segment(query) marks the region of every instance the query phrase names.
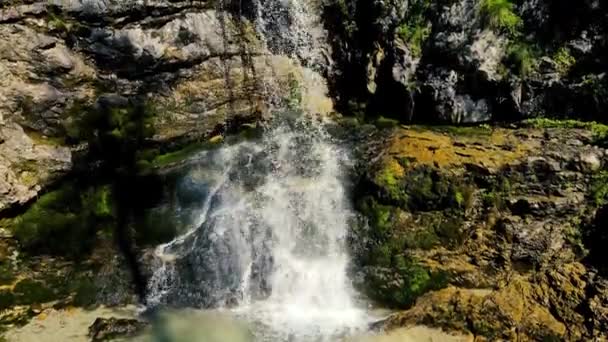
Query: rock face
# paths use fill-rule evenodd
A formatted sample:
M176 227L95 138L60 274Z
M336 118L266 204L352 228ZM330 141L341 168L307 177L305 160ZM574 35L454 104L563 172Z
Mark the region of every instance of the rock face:
M605 339L607 301L604 276L605 258L593 258L603 237L598 209L603 201L604 168L608 160L607 150L594 145L593 133L585 130L520 128L510 129L476 127L433 130L412 127L395 129L359 186L359 209L367 218L369 226L356 229L353 248L360 271L357 276L360 288L380 302L408 310L390 317L385 324L389 327L416 325L420 324L471 333L479 340L534 340L553 338L570 340Z
M229 3L223 5L210 1L107 2L109 1L15 1L0 7L0 71L3 75L0 86L0 211L28 202L43 189L72 168L73 154L86 154L88 134L86 124L91 112L100 106L122 108L137 98L151 110L154 134L152 141L183 144L204 138L233 126L262 119L269 113L267 105L273 101L298 101L305 109L325 113L332 110L332 103L327 97L325 84L313 71L302 69L297 61L269 53L249 19L232 13L234 6Z
M97 318L89 328L89 336L93 342L108 341L114 340L117 338L125 338L132 337L142 332L143 329L147 326L146 322L141 321L134 319L115 318Z
M499 120L515 120L531 116L550 116L604 120L607 103L597 94L606 94L607 84L604 75L608 67L605 36L608 31L606 4L591 0L577 7L566 2L469 0L448 1L400 0L395 1L370 1L330 2L327 8L327 24L332 39L334 55L334 91L338 94L345 112L357 111L372 116L389 116L404 122L447 123L466 123Z

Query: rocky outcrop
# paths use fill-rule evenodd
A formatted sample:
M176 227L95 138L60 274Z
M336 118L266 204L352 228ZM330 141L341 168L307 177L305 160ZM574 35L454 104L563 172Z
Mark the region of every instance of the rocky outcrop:
M297 101L305 110L326 113L332 110L332 102L327 98L324 82L314 72L302 68L297 61L281 56L272 55L264 46L250 20L235 13L236 4L211 2L171 1L133 2L83 1L17 1L0 7L0 70L3 75L0 86L0 170L4 170L0 179L0 211L24 204L71 169L78 156L86 154L89 138L96 128L87 124L99 107L124 109L134 103L143 102L151 117L153 134L148 144L168 143L174 148L203 139L244 123L258 121L269 115L267 105L278 102L287 103Z
M462 123L517 120L532 116L563 117L605 120L606 102L602 99L608 87L604 75L608 68L605 43L607 10L605 5L591 0L578 7L566 2L472 0L446 1L415 0L411 1L378 1L330 2L327 8L327 25L331 34L335 61L333 84L344 112L362 112L370 116L388 116L404 122L445 123ZM345 24L340 28L334 21Z
M582 129L546 128L439 128L435 130L413 127L395 129L360 184L358 209L367 217L369 226L356 228L353 249L357 256L359 287L381 303L410 310L389 317L385 327L424 325L471 333L479 340L536 340L546 338L573 340L605 338L607 299L604 291L606 280L602 275L603 259L593 259L599 244L589 243L588 235L598 242L601 236L594 220L598 208L605 199L602 169L608 164L608 151L596 145L597 133Z
M114 340L118 338L127 338L132 337L142 332L143 329L147 326L146 322L140 321L135 319L117 318L112 317L110 318L97 318L89 328L89 336L93 342L108 341Z

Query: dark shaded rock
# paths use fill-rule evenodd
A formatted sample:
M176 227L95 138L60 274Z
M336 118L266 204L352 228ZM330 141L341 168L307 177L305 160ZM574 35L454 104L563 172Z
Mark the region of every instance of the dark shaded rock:
M109 341L118 338L127 338L136 336L144 330L149 323L135 319L113 318L97 318L89 328L89 336L93 342Z

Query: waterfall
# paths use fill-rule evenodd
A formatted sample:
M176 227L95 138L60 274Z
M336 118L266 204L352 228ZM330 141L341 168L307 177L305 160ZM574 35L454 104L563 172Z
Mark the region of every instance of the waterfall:
M366 326L366 317L353 300L354 293L347 275L348 256L345 246L345 236L354 214L345 191L343 168L350 163L347 151L334 143L324 128L324 118L313 115L289 113L287 109L274 107L273 118L260 139L241 142L202 152L187 177L196 178L199 185L204 188L199 215L188 232L155 250L157 266L149 283L150 294L148 300L150 304L182 307L221 308L256 324L256 341L312 341L330 340ZM317 21L304 0L257 0L258 12L256 27L262 39L273 51L299 60L305 65L314 66L320 53L316 43L322 34L305 30Z

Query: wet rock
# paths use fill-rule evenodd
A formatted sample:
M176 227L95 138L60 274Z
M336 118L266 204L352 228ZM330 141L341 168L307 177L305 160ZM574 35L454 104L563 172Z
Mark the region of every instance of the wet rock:
M23 205L33 198L41 191L43 186L50 184L58 179L69 171L72 165L71 152L69 148L52 144L45 141L37 142L28 136L19 125L15 124L0 126L0 134L4 141L0 146L0 169L2 176L0 176L0 211L16 205Z
M474 100L467 94L463 95L459 94L458 85L460 81L458 73L453 70L440 70L428 78L423 87L423 92L428 98L436 116L434 120L446 123L472 123L489 121L491 117L487 103L485 99Z
M97 318L89 328L89 336L93 342L109 341L118 338L126 338L133 337L141 333L148 323L135 319L113 318Z
M430 288L417 294L415 303L401 307L408 310L390 317L386 327L426 324L447 330L463 331L491 340L521 338L531 339L554 338L573 340L607 337L600 327L606 326L605 313L608 303L598 297L604 278L595 276L597 268L604 275L606 262L600 251L605 241L603 212L589 196L593 194L598 165L606 165L602 149L587 144L588 132L575 129L538 130L534 129L490 130L457 128L431 130L415 127L394 129L357 188L362 197L357 208L368 218L369 230L358 229L357 234L364 234L365 246L356 244L356 260L370 270L378 270L360 281L376 281L375 288L392 294L394 288L403 287L404 281L399 275L406 270L412 270L405 261L413 259L431 274L444 274L448 288ZM411 206L409 201L422 197L435 205ZM393 297L392 304L398 305L400 297ZM445 195L434 198L436 190ZM579 262L590 251L584 264ZM517 292L518 300L510 300Z
M507 42L505 38L498 36L491 30L485 30L475 36L475 40L470 47L470 59L469 63L477 65L477 69L483 74L483 78L490 81L495 81L500 80L503 76L499 71L503 59L505 55Z
M297 98L302 109L313 113L326 114L333 111L333 103L327 96L328 91L323 79L316 72L304 68L288 57L271 55L263 46L251 21L229 11L216 11L212 2L170 1L134 2L82 1L58 1L8 5L2 8L0 14L7 21L0 23L0 88L0 167L5 178L0 180L0 211L12 206L25 204L71 168L71 148L84 156L87 152L87 116L100 107L127 107L134 98L143 99L153 115L154 141L159 143L184 144L205 139L233 126L263 120L269 96L286 101Z

